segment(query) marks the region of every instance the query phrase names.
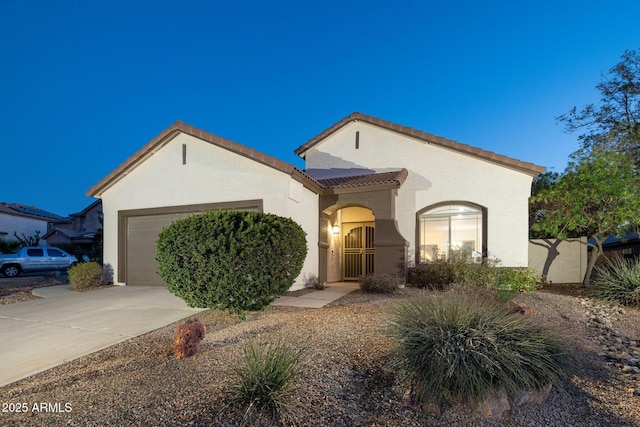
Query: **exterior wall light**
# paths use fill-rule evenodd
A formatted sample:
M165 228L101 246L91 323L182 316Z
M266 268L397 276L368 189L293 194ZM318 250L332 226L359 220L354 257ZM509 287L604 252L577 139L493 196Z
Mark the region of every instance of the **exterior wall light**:
M332 228L332 233L335 234L339 234L340 232L340 227L338 225L334 225Z

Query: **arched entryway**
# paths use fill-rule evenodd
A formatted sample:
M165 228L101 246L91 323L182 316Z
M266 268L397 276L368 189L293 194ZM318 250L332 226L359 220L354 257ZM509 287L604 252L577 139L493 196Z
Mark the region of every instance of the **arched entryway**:
M405 276L404 269L398 268L406 262L408 242L399 232L395 216L395 208L396 188L380 188L368 186L366 191L359 187L345 189L333 194L321 194L319 209L319 280L329 283L347 280L357 280L368 274L384 274L397 276L403 280Z
M349 207L337 211L336 217L340 218L340 225L342 249L342 280L358 280L360 277L374 274L375 270L375 218L370 209L359 207Z
M347 280L357 280L363 276L374 274L375 270L375 217L371 209L360 206L348 206L340 208L334 207L327 217L328 246L327 275L327 282L333 282Z

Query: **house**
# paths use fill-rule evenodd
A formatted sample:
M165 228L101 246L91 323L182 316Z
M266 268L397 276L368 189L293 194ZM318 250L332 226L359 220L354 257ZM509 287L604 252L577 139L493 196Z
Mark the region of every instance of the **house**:
M96 246L101 246L101 242L102 220L102 200L97 200L80 212L71 214L67 217L50 221L49 230L42 238L50 246L58 246L67 247L72 245L79 249L83 255L98 255Z
M48 225L50 221L61 219L63 217L36 207L13 203L0 202L0 239L7 241L16 241L14 233L20 236L32 237L38 234L42 237L48 230Z
M306 279L316 275L320 281L354 280L365 274L399 273L399 267L414 259L419 262L429 260L434 254L466 249L479 261L488 256L499 258L504 266L528 266L528 199L533 178L544 171L543 167L459 143L363 114L353 112L294 151L305 160L305 171L280 160L178 121L162 132L88 191L87 195L102 199L104 216L104 260L116 284L139 285L163 285L156 273L155 244L159 231L174 220L194 213L215 209L236 209L262 211L292 218L306 231L309 251L301 273L292 289L303 288Z
M616 258L623 258L637 261L640 257L640 237L637 231L630 231L621 237L609 236L604 240L602 244L604 257L609 260L612 260ZM595 241L590 237L589 242L590 245L595 245ZM591 246L589 248L591 252Z

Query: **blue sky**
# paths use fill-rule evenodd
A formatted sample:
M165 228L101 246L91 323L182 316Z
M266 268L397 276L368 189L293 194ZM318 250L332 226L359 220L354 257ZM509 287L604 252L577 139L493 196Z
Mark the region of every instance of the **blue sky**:
M293 150L348 114L357 111L481 148L562 171L571 152L578 148L577 134L567 134L554 117L599 99L595 86L626 49L640 49L640 1L589 1L374 1L359 2L333 1L67 1L0 0L0 117L3 183L0 201L30 204L63 215L79 211L94 201L84 193L157 134L179 120L303 167Z

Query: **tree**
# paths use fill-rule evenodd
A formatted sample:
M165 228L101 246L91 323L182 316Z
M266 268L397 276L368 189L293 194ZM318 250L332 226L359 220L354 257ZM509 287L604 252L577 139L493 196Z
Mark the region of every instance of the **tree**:
M544 232L540 232L534 229L533 225L538 221L544 210L544 207L540 201L534 201L535 199L531 198L529 204L529 239L542 239L549 236ZM549 188L559 179L560 175L558 172L552 171L546 171L535 178L532 183L531 195L535 197L543 191ZM571 237L581 237L579 236L568 236Z
M538 214L532 225L532 232L563 239L577 235L585 235L591 238L592 255L589 260L583 285L588 286L591 273L596 262L603 253L602 243L608 236L621 237L640 223L640 177L637 173L636 164L627 152L607 151L594 146L587 154L575 154L565 172L555 183L531 198L531 202L539 207Z
M578 137L581 142L581 149L577 152L577 156L584 156L594 149L611 150L630 155L635 161L636 167L640 169L640 55L634 50L628 50L621 56L622 61L609 70L609 77L603 76L600 83L595 87L601 92L601 101L597 104L589 104L580 111L575 107L568 113L555 118L565 124L565 130L569 132L586 131Z
M14 231L14 236L18 242L19 248L26 247L34 246L38 246L40 239L40 231L36 230L35 234L31 236L27 236L23 232L21 236L18 236L17 232Z

